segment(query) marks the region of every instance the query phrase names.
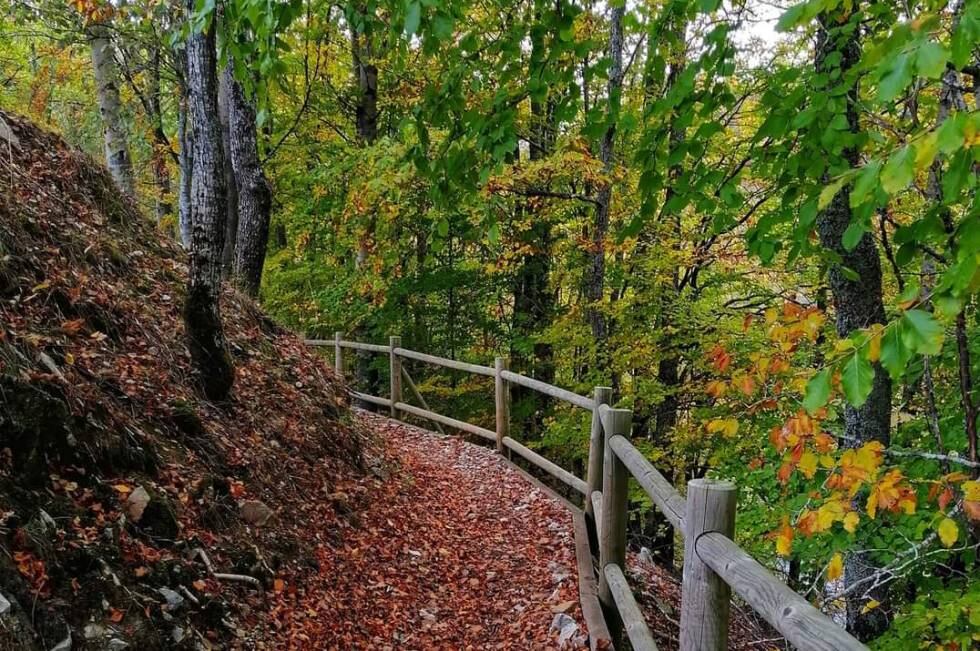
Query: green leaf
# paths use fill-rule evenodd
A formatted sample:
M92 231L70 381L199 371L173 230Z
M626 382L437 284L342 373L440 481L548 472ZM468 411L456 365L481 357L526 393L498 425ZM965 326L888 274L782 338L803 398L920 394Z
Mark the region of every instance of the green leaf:
M846 251L852 251L858 244L866 231L864 225L859 222L851 222L843 234L842 239L842 245Z
M916 58L916 67L918 74L924 77L932 79L937 79L941 78L945 70L948 57L947 51L938 43L930 41L923 44L918 50Z
M823 210L832 202L834 198L841 189L848 182L848 175L842 175L824 188L821 192L818 199L818 209Z
M941 351L944 335L944 330L941 324L936 320L932 314L923 310L914 309L906 312L902 318L904 342L908 348L920 354L927 355L936 355Z
M881 172L880 180L882 189L891 196L906 188L914 179L915 157L912 147L907 145L891 156Z
M421 4L417 1L409 1L406 8L405 23L405 31L409 36L413 35L417 32L420 25L421 17Z
M854 208L864 203L878 185L878 179L882 164L880 160L873 160L866 165L858 176L852 188L850 195L850 206Z
M871 364L861 352L856 350L844 367L842 375L843 390L848 403L857 408L864 404L871 392L875 373Z
M911 352L905 344L902 334L902 322L890 324L886 329L882 338L882 344L880 356L880 363L888 372L892 379L896 381L900 379L904 373L907 364L911 356Z
M790 8L782 14L776 26L777 31L784 32L789 31L796 27L804 18L804 13L807 7L807 2L803 2Z
M807 412L812 414L825 405L829 398L831 386L831 373L832 369L829 367L820 371L810 379L806 387L805 397L803 401L803 405Z
M449 222L445 219L441 219L437 224L437 232L440 237L446 237L449 232Z
M887 58L883 63L883 72L879 82L878 97L881 102L889 102L898 96L912 82L912 67L910 58L908 53L901 53L896 56Z

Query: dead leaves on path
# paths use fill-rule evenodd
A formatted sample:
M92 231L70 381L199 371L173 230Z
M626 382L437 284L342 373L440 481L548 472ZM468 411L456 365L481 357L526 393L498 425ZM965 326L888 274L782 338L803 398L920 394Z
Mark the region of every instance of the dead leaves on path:
M581 622L571 518L564 508L505 465L492 451L367 414L362 419L385 440L391 472L387 480L374 479L370 504L338 532L338 545L323 545L318 549L319 576L306 581L304 587L278 594L270 619L292 648L353 649L535 649L558 649L557 634L550 627L557 612Z

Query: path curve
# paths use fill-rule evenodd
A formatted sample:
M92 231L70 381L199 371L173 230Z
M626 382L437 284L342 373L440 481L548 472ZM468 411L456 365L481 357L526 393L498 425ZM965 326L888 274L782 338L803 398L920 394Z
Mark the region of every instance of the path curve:
M323 545L318 553L319 575L310 587L277 612L281 632L294 648L340 649L549 650L580 648L586 634L579 602L572 516L563 505L532 484L489 449L363 412L357 414L364 426L379 435L389 471L371 490L367 503L342 530L337 545ZM559 613L574 620L577 635L562 644L552 624Z

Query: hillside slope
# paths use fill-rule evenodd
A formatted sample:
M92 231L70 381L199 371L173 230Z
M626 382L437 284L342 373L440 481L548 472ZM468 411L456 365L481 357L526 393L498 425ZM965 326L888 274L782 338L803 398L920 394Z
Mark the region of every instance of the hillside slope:
M0 126L0 548L0 649L135 648L140 650L245 646L275 595L316 569L312 547L330 543L331 519L351 517L353 489L365 476L361 436L353 429L343 388L333 375L296 337L279 328L242 295L226 289L222 309L237 374L233 397L227 404L209 404L198 396L180 318L186 272L183 251L157 233L129 202L120 198L106 171L56 137L1 111L12 137Z

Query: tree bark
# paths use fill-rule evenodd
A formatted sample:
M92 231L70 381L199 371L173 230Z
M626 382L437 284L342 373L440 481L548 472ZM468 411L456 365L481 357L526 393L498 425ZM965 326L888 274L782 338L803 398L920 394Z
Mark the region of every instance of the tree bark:
M193 126L190 122L189 107L190 96L187 80L188 71L186 53L186 49L182 48L174 52L177 60L176 66L180 73L178 83L180 96L178 106L178 139L179 147L178 160L179 166L178 215L180 239L185 249L189 249L191 245L191 228L192 224L191 205L191 183L193 175Z
M840 256L840 262L830 263L829 282L836 314L836 329L839 337L844 338L856 330L875 324L884 324L886 320L882 291L882 269L877 247L870 233L865 233L855 248L847 252L843 246L841 237L853 218L849 200L849 188L842 188L818 216L817 227L821 245ZM845 441L854 448L874 439L888 445L890 434L891 378L877 362L872 389L867 401L861 407L845 406ZM821 18L814 64L818 72L830 72L835 66L826 62L835 51L841 57L839 65L842 77L859 62L861 51L858 28L849 24L858 12L856 7L849 20L839 21L840 15L823 14ZM860 639L868 640L881 633L888 623L882 608L862 613L866 598L849 597L847 601L847 628ZM873 573L876 569L869 555L859 552L847 555L844 571L844 585L851 585ZM846 96L846 117L851 133L859 133L858 112L858 90L855 84ZM859 152L851 146L841 154L853 169L859 162ZM844 272L845 267L856 274L856 280L849 279Z
M233 274L242 288L251 296L257 296L261 281L269 234L272 195L259 158L255 108L245 95L243 87L234 77L230 64L225 70L228 99L230 145L235 181L237 188L238 219Z
M231 121L230 115L234 80L230 60L223 73L218 80L218 112L221 129L221 140L223 159L223 170L227 192L227 197L224 244L221 258L223 278L230 278L234 271L239 223L238 181L233 165Z
M168 157L172 156L172 151L164 130L161 100L160 65L160 51L155 45L149 56L147 75L148 79L148 119L152 122L154 135L152 164L155 183L157 187L157 194L155 204L156 219L158 224L172 212L170 172L167 165Z
M187 45L189 110L193 125L193 169L190 194L191 240L189 281L184 310L184 317L189 349L205 395L211 400L222 400L228 396L234 380L234 370L226 348L220 312L221 264L227 201L217 104L216 27L212 22L207 31L190 34ZM193 11L193 0L189 0L187 7L188 14Z
M127 132L122 115L122 108L118 84L118 73L108 26L104 24L93 24L87 28L96 85L96 91L103 128L104 149L107 166L117 186L128 195L134 196L134 183L132 162L128 146Z
M605 285L605 252L613 187L608 183L597 193L597 203L594 215L592 238L592 261L586 289L586 297L588 301L587 320L590 326L595 346L595 367L598 372L613 375L608 367L608 324L602 307ZM611 62L607 86L607 126L600 145L600 159L606 172L611 172L613 165L616 124L623 77L623 23L625 6L612 6L610 10L610 31L608 51Z

